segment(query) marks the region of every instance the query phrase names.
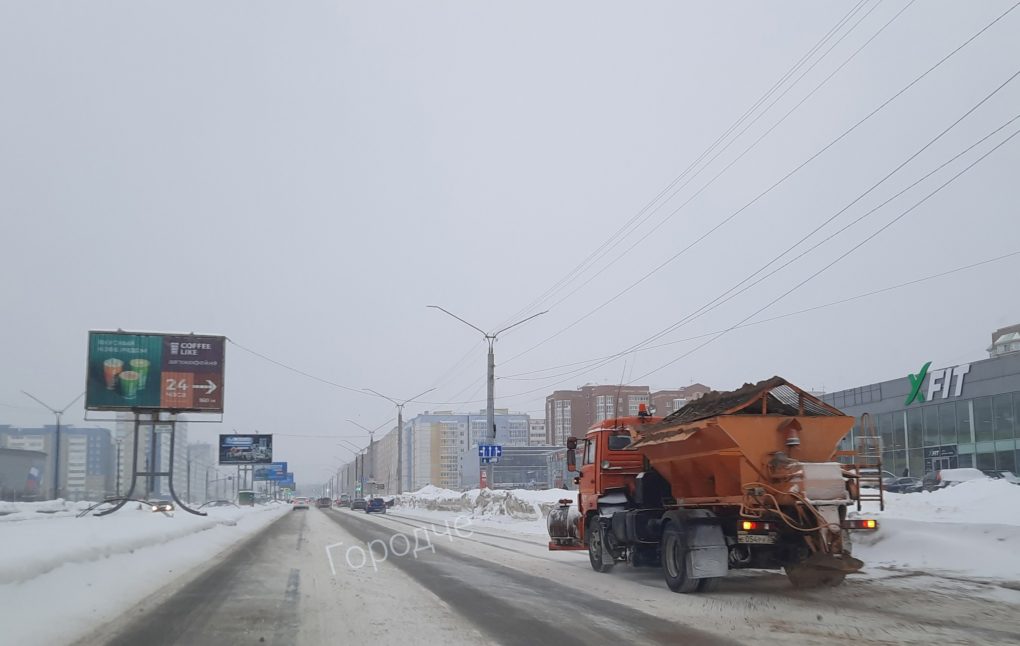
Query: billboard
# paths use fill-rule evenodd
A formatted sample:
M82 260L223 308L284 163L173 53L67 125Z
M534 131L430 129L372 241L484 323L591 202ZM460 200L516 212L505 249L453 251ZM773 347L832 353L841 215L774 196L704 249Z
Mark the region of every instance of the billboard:
M225 337L212 336L90 331L88 345L86 396L85 406L87 410L124 410L145 409L223 413Z
M284 479L287 469L287 462L274 462L269 464L255 466L253 470L253 479L257 481L280 481Z
M288 472L284 474L284 479L279 481L279 485L282 489L287 488L291 489L295 489L294 477L293 473Z
M267 464L272 463L272 435L262 434L220 434L219 439L219 465L228 465Z

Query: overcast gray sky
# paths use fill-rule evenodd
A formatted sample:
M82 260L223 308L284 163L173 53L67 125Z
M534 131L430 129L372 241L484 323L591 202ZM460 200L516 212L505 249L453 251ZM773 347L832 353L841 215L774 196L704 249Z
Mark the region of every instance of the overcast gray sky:
M929 360L943 366L983 357L993 328L1020 321L1015 285L1020 256L876 296L730 332L696 351L706 337L624 355L607 363L537 371L621 352L698 310L850 203L1020 70L1020 9L1011 12L832 147L748 208L743 207L1015 4L1003 2L558 2L2 2L0 6L0 205L4 275L0 285L0 423L40 425L53 417L18 392L23 389L59 406L84 389L87 329L117 329L220 334L297 369L355 389L370 387L399 398L437 387L407 411L483 408L485 351L479 334L426 305L438 303L486 330L541 309L552 309L497 343L497 405L542 416L544 396L556 388L634 380L661 389L698 381L724 390L778 373L805 387L833 390L901 376ZM830 302L1019 250L1020 142L1018 136L838 263L757 316L763 318ZM343 452L321 436L358 434L346 417L374 427L394 415L390 403L303 377L232 346L227 347L226 414L222 425L192 426L193 440L232 430L274 432L277 452L305 482L320 478ZM661 343L728 329L871 235L1019 128L1017 120L933 176L760 284L656 341ZM837 218L792 255L860 216L1016 116L1020 106L1020 78L1009 83L909 164ZM751 117L779 99L699 175L687 174L641 224L630 221L848 15L848 20ZM708 183L872 37L864 48L736 163ZM548 299L534 302L608 240L613 243ZM637 286L628 287L689 245L693 245ZM85 412L76 406L66 420L81 425Z

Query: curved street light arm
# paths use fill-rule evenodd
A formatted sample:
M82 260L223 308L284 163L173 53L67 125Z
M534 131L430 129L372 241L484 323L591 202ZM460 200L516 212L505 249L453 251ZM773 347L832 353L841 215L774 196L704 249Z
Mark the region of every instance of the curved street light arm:
M510 329L520 325L524 323L548 312L547 310L535 314L519 321L500 330L492 335L493 337L497 337L504 332L508 331Z
M484 336L488 338L496 335L490 335L480 328L456 315L442 307L435 305L427 305L428 308L432 308L437 309L443 312L465 324L479 332Z

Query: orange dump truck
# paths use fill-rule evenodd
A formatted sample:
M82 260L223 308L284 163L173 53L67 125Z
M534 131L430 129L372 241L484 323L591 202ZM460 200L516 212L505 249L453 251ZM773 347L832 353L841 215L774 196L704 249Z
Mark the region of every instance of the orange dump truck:
M587 549L593 569L604 573L620 561L635 566L661 566L669 589L686 593L708 590L732 568L784 569L791 582L798 587L837 585L864 564L851 556L850 532L855 530L872 531L878 527L874 520L846 518L849 506L857 501L858 492L852 471L835 461L838 444L854 425L854 419L778 377L730 392L714 392L692 402L667 417L640 416L607 420L591 428L583 440L569 438L568 467L577 473L578 501L564 500L548 517L551 550Z

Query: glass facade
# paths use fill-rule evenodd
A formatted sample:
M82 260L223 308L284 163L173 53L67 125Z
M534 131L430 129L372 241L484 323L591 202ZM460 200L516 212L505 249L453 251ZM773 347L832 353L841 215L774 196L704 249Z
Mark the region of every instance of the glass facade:
M884 468L898 475L907 474L918 477L935 469L966 467L974 467L984 470L1007 470L1015 473L1020 465L1020 391L1002 394L921 404L890 413L874 416L877 431L882 439ZM859 427L855 427L839 448L848 449L854 448Z

